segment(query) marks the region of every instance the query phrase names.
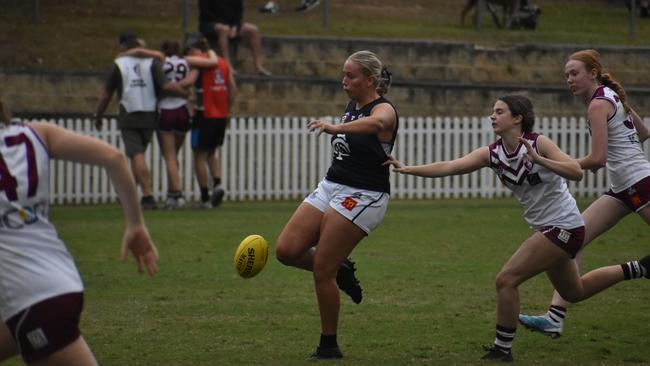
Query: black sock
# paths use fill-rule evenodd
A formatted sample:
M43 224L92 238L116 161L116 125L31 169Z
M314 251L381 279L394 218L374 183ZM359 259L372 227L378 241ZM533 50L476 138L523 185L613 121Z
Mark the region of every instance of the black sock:
M221 183L221 178L219 177L213 177L213 187L218 187Z
M200 187L201 201L203 202L207 202L209 199L208 189L203 187Z
M327 335L321 334L320 340L320 344L319 346L323 348L333 348L338 347L337 339L337 335L336 334L332 335Z
M631 261L621 265L623 272L625 280L629 280L645 276L645 270L644 266L639 263L639 261Z
M500 350L505 353L509 353L511 350L516 331L516 328L510 328L502 326L496 324L496 335L494 343L494 347Z

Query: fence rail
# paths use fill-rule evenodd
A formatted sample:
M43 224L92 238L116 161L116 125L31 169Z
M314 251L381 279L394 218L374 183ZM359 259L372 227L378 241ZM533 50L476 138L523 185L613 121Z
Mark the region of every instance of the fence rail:
M223 187L227 193L225 200L269 200L300 199L313 190L330 165L331 149L328 136L308 133L306 127L309 117L252 117L248 118L232 118L221 153ZM421 164L436 161L453 159L496 140L487 117L403 117L393 154L404 163ZM466 175L432 179L428 179L391 173L392 197L409 199L428 198L487 198L509 196L510 192L501 184L489 168ZM117 198L104 171L97 167L62 161L51 161L50 185L52 203L59 204L69 203L80 204L114 202ZM584 118L544 118L537 119L536 130L548 136L572 157L585 156L590 149L590 140ZM94 131L92 119L51 119L49 122L101 139L122 149L122 141L114 119L110 119L102 131ZM150 168L154 194L157 199L163 199L167 191L166 171L158 143L154 141L145 156ZM200 195L193 174L191 149L187 140L179 154L182 189L186 198L196 200ZM592 197L601 194L609 184L605 172L603 168L596 174L586 173L582 182L569 182L570 190L579 197ZM647 158L649 145L647 141L643 147ZM325 117L330 121L339 121L335 118Z

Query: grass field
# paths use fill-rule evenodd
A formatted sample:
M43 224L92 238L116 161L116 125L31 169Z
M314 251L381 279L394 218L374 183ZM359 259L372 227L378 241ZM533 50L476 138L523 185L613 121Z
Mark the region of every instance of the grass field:
M280 265L271 253L267 267L256 277L247 281L236 276L232 263L235 246L248 234L257 233L267 237L273 249L275 238L298 203L294 202L268 203L226 203L218 209L207 211L188 210L147 212L146 219L161 254L159 275L153 279L136 275L132 261L126 264L117 261L123 223L117 206L77 207L54 207L51 217L76 258L86 286L86 302L81 331L103 365L307 365L304 359L317 344L319 335L318 312L310 274ZM494 279L498 270L529 232L517 203L511 199L487 200L393 201L382 225L353 252L365 297L360 306L343 297L339 339L345 358L340 365L474 365L482 353L481 345L490 345L494 337L495 305ZM525 365L647 365L650 315L650 280L627 281L571 309L563 338L553 340L519 329L514 348L517 363ZM630 216L585 250L586 269L638 258L650 251L648 229L638 216ZM522 310L533 312L544 311L552 290L545 276L539 276L521 287Z
M301 0L276 0L282 10L279 14L262 14L257 11L267 0L246 0L244 19L258 25L263 35L288 35L401 38L464 42L486 45L533 43L580 44L592 47L598 45L626 45L647 46L650 41L650 20L637 18L636 39L629 39L627 11L621 0L533 0L543 11L538 28L534 31L506 31L497 29L485 11L482 33L474 31L471 12L463 27L460 23L460 13L466 1L461 0L394 0L379 2L375 0L330 0L330 26L328 30L322 28L322 6L306 14L298 14L292 10ZM134 29L153 47L158 48L164 38L181 38L183 33L183 0L168 1L140 0L135 7L132 1L124 0L103 1L89 0L55 0L41 1L40 22L36 27L32 23L32 1L0 0L0 68L60 70L84 70L105 71L108 60L112 59L117 51L116 37L122 29ZM197 0L190 0L189 32L196 32L197 14Z

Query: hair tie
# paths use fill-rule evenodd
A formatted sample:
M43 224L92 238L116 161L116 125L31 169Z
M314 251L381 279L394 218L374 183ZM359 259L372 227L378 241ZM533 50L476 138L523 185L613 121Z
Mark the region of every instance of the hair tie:
M392 78L392 74L388 69L387 67L383 67L381 71L381 75L383 79L384 78L390 80Z

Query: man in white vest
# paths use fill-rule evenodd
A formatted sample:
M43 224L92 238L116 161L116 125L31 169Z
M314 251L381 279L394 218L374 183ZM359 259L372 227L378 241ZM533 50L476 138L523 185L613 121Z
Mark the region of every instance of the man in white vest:
M145 209L156 209L157 205L152 195L150 178L144 155L158 123L157 102L160 93L169 93L182 96L187 96L187 91L175 83L168 82L160 62L153 58L129 56L120 56L114 61L96 107L95 120L95 125L98 130L102 128L104 113L114 92L117 91L120 102L118 124L125 147L125 152L131 162L131 167L137 182L140 186L142 193L141 206ZM140 46L141 41L134 32L126 31L120 34L119 41L123 51Z

